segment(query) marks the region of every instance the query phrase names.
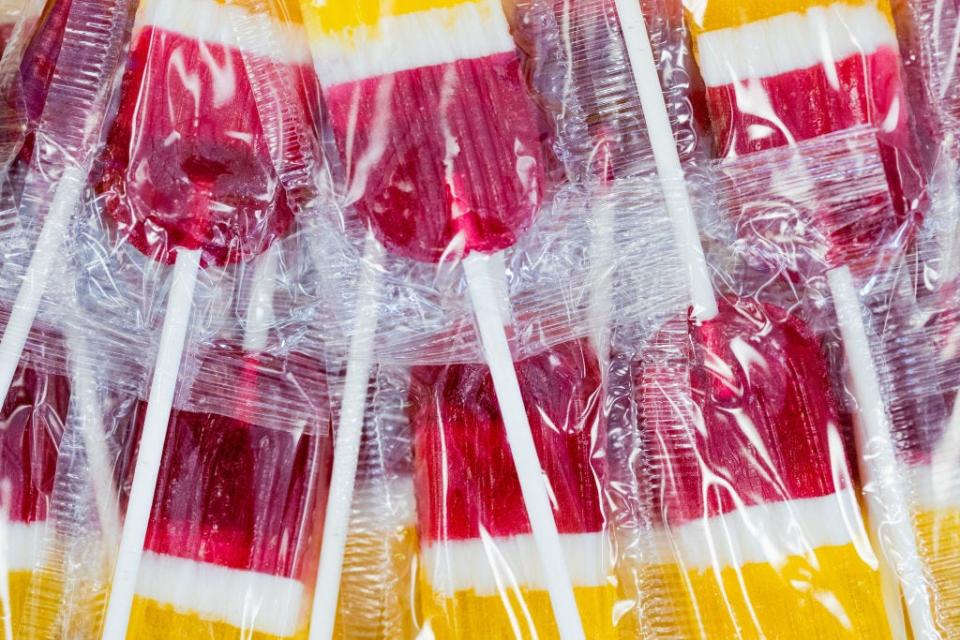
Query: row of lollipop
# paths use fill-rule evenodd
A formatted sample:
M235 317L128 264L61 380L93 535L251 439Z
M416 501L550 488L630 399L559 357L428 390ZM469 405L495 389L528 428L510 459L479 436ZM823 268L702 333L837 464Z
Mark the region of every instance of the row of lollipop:
M956 7L946 2L865 0L650 1L332 0L38 0L21 5L0 63L0 159L4 177L0 223L0 384L4 415L0 538L7 565L0 586L5 638L128 638L947 638L960 637L960 437L957 276Z

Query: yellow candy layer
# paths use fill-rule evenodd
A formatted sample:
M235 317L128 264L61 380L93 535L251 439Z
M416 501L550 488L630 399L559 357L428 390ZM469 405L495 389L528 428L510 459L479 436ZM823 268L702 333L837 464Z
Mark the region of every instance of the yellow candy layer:
M293 636L281 636L264 633L250 629L241 629L225 622L205 619L192 612L178 611L167 604L144 598L135 597L127 634L128 640L288 640L293 639L300 640L307 637L307 628L303 629Z
M374 27L384 18L438 9L447 9L472 3L482 5L478 0L300 0L302 12L310 33L332 34L362 26Z
M335 638L345 640L392 640L400 638L414 638L416 634L413 618L414 599L412 575L415 571L415 560L418 546L416 529L412 526L402 526L393 531L351 531L347 539L335 630Z
M421 578L423 627L428 627L438 640L488 640L497 638L553 640L559 638L547 592L522 589L518 592L508 592L487 596L479 596L470 591L459 591L451 598L433 591L427 581ZM618 597L616 589L612 584L599 587L575 587L574 592L587 637L594 640L636 637L636 629L631 616L625 616L621 622L614 619Z
M5 630L6 626L5 622L7 617L12 617L11 624L15 636L20 637L19 629L22 623L22 614L24 605L31 581L33 575L31 571L16 571L8 573L10 604L11 611L7 611L5 603L3 603L3 610L4 624L0 624L0 638L6 638Z
M936 619L943 628L945 637L960 637L960 509L944 509L940 510L922 512L916 515L915 520L924 555L933 576L933 596Z
M672 600L673 606L664 607L676 616L672 623L681 637L715 640L758 640L762 638L782 640L863 640L883 640L891 637L883 606L879 576L858 554L856 548L851 545L816 548L814 561L792 555L780 568L766 563L753 563L740 567L727 567L716 573L711 570L691 570L684 572L679 565L662 565L655 570L661 577L657 582L658 588L666 592L648 596Z
M827 7L839 4L855 7L866 5L876 5L893 24L892 12L889 0L845 0L841 2L834 0L684 0L687 18L695 37L701 33L721 29L738 27L750 23L771 18L791 12L803 13L814 7Z

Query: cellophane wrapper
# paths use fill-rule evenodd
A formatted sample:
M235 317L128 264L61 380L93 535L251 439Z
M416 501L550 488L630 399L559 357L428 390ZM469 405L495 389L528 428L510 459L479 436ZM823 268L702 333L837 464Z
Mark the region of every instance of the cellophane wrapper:
M850 494L853 511L817 512L804 549L837 549L839 542L853 544L870 580L854 585L857 573L849 566L836 583L834 607L813 604L795 624L802 634L814 627L841 638L851 627L838 621L851 621L870 637L896 636L906 625L918 637L949 637L951 590L943 568L955 564L955 551L940 534L934 497L951 486L950 476L931 463L944 439L946 412L935 348L920 322L924 270L919 268L916 252L917 220L901 218L884 170L882 143L876 132L865 128L814 139L794 147L764 152L718 163L717 201L732 223L733 252L718 250L712 260L730 274L729 280L753 301L771 301L805 328L811 361L820 360L824 391L803 390L801 403L808 411L791 411L791 415L817 415L812 407L829 408L829 439L813 448L816 459L829 462L830 484ZM882 399L876 406L863 406L863 362L868 359ZM823 562L807 578L821 590L834 563ZM850 325L861 325L865 348L852 346ZM846 533L842 536L818 525L841 522ZM784 482L794 498L801 475ZM785 445L778 451L801 455L805 447ZM849 279L849 289L837 281ZM763 602L758 595L753 611ZM790 530L780 525L768 530Z
M653 163L639 100L612 1L574 3L525 2L506 7L467 2L412 10L382 6L369 15L350 0L323 6L301 3L324 106L321 147L337 207L324 207L315 219L314 252L323 259L317 273L307 276L324 295L317 311L330 348L345 353L359 317L372 312L391 320L378 325L375 351L380 361L413 364L482 358L463 262L474 254L492 255L500 297L511 299L511 338L516 355L523 355L523 336L541 332L574 334L586 320L576 301L585 299L592 284L586 258L591 240L577 207L589 206L586 185L653 173ZM669 22L659 2L644 3L681 153L692 159L699 144L685 90L687 59L677 19ZM364 291L358 285L364 273L377 274L377 291ZM432 53L418 44L423 28L439 42Z
M413 441L406 409L410 370L400 367L381 367L372 374L354 497L351 512L334 634L336 638L351 639L407 638L416 636L419 630L418 592L419 550L416 511L417 502L413 479Z
M621 574L629 550L620 544L635 527L618 455L625 450L610 435L623 432L622 422L632 416L633 400L623 392L623 351L641 350L662 323L684 312L687 305L683 271L671 241L672 233L656 180L629 179L608 185L595 199L589 216L599 227L609 227L609 241L593 255L600 266L587 312L592 321L554 337L548 332L522 337L529 341L514 360L536 448L553 496L554 513L585 633L594 638L633 637L639 628L636 594ZM417 364L409 367L403 407L413 442L413 477L419 545L418 616L424 632L438 638L487 637L559 637L490 374L485 363L471 361ZM643 247L643 264L618 259L630 246Z

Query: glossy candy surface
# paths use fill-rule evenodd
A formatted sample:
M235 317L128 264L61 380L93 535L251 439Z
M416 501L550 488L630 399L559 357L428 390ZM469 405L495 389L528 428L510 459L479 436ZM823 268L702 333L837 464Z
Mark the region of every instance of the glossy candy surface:
M644 367L641 403L646 420L646 459L653 461L649 496L670 544L661 551L663 583L681 616L680 627L694 637L877 638L889 637L874 554L868 541L851 478L836 404L819 344L801 322L775 307L742 302L735 307L723 302L718 318L693 326L679 354L692 386L694 407L686 413L663 407L658 389L667 387L679 373L668 368Z
M709 0L698 7L685 1L698 64L706 86L707 102L717 157L729 158L805 140L864 124L879 128L878 137L892 197L901 216L914 210L924 182L910 133L910 110L901 70L902 65L889 0Z
M491 253L510 247L533 220L540 204L544 174L540 125L525 83L520 61L499 2L443 0L397 4L338 0L320 5L305 0L302 5L342 168L347 177L347 197L389 251L417 260L437 262L447 254L475 251Z
M34 581L34 572L40 569L43 563L42 546L46 534L61 439L63 435L70 401L70 385L65 376L35 368L28 355L18 369L0 414L0 482L3 488L0 504L4 514L6 539L4 558L9 588L12 629L20 631L26 602ZM35 611L30 620L34 631L47 628L52 621L38 619ZM50 348L61 339L52 332L38 333ZM3 615L11 616L5 605Z
M123 80L118 112L109 135L97 189L102 193L105 211L113 220L119 234L145 254L160 262L174 262L178 247L201 251L204 264L222 266L256 257L290 228L293 216L275 170L260 119L242 51L226 6L211 0L196 3L147 1L139 10L128 67ZM305 51L292 44L278 49L277 55L289 58L287 70L297 83L305 69ZM267 55L265 51L250 51L247 56ZM272 16L257 16L271 25Z
M558 637L517 477L488 369L481 365L451 365L443 367L419 367L414 370L410 401L415 453L415 482L422 549L425 621L439 638L513 637L515 621L522 615L524 636ZM596 356L586 341L565 343L515 364L534 439L554 503L554 513L582 617L590 638L616 638L614 606L617 596L615 581L610 574L608 533L601 505L605 468L600 410L600 373ZM505 581L498 577L506 570L512 577Z
M331 452L328 428L317 419L298 430L257 425L256 407L263 394L276 393L276 386L267 384L260 371L277 365L261 357L249 356L235 379L221 381L236 391L235 400L217 413L174 410L167 436L146 541L128 637L229 638L241 637L284 638L299 636L307 625L302 613L318 551L320 514L326 497ZM221 351L207 354L211 362L230 355ZM147 405L138 406L137 419L142 421Z

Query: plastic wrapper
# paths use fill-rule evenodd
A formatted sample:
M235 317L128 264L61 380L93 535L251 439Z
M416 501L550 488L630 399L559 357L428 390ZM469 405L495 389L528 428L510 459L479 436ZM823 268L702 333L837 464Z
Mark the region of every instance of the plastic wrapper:
M593 292L594 324L570 327L556 339L547 334L533 335L515 362L534 440L554 497L554 512L585 634L592 639L636 634L638 621L628 593L618 576L619 554L614 541L617 516L609 507L614 492L607 456L609 397L606 383L614 366L607 352L621 342L638 346L662 321L685 308L683 274L671 244L671 225L662 212L656 184L630 181L612 186L610 192L599 198L592 218L616 220L609 261L598 277L610 289ZM438 637L559 637L540 564L488 367L476 362L412 366L407 411L412 433L420 547L420 613L424 630ZM611 259L629 247L647 247L641 264ZM663 284L675 294L662 296ZM622 322L631 329L616 330ZM602 264L604 251L595 256Z
M31 346L18 369L16 379L3 407L3 446L2 479L4 490L2 497L3 521L5 529L4 562L7 588L3 602L3 636L10 639L21 633L27 601L35 582L35 571L41 568L43 561L43 543L47 536L57 459L70 401L70 384L62 369L52 366L53 361L63 357L63 340L53 330L36 331L31 338Z
M8 186L15 205L35 148L36 136L61 51L73 0L24 1L9 43L9 49L0 68L0 82L3 98L0 102L0 129L3 133L3 141L0 147L0 158L4 171L12 170ZM107 4L99 6L100 11L107 10ZM77 35L84 35L82 29Z
M868 537L861 536L857 549L874 548L875 562L863 551L859 556L878 573L883 605L863 621L882 619L884 611L894 637L907 625L916 637L939 637L938 618L943 614L930 574L931 560L916 526L922 512L911 470L916 453L941 427L944 412L938 394L932 355L914 326L913 273L905 259L913 231L899 221L896 203L884 177L882 144L869 129L840 134L721 163L720 203L734 225L735 253L748 266L731 271L743 288L755 281L759 300L779 294L787 304L779 303L807 323L812 354L818 341L823 358L845 377L833 380L853 418L852 431L843 426L841 404L835 403L829 423L836 425L832 440L841 449L818 447L820 458L829 459L836 486L851 486L845 457L844 433L853 433L846 446L855 443ZM831 625L871 612L867 602L842 607L844 617L828 616ZM855 528L846 524L849 540L856 542ZM824 391L810 397L825 398L829 385L823 384ZM842 521L863 526L859 517ZM905 605L901 616L900 597Z
M174 410L169 427L128 632L135 637L235 637L239 632L282 638L298 636L306 627L305 602L318 540L319 509L325 500L330 448L323 387L313 364L277 363L251 356L238 362L228 384L237 385L231 416L209 391L202 391L193 410ZM277 397L292 386L303 419L283 414L281 424L272 424L271 416L257 400L257 393ZM222 376L229 368L229 357L219 352L215 356ZM136 410L136 420L143 420L143 404ZM193 389L202 389L202 383L196 381Z
M957 6L953 3L927 0L904 0L893 4L899 34L904 47L914 56L915 82L915 103L935 120L930 123L929 133L933 138L930 142L940 142L938 135L956 131L960 106L960 95L956 77Z
M373 375L358 472L356 493L353 499L334 637L348 639L408 638L417 636L419 620L417 578L419 572L418 537L416 521L416 498L414 488L411 432L405 412L410 372L403 368L380 368Z
M415 363L476 358L480 348L464 265L471 255L493 255L513 302L513 337L542 330L532 322L568 324L569 296L581 297L589 287L589 269L567 269L573 261L581 261L590 236L575 214L575 200L585 201L584 191L575 185L653 171L640 108L612 3L553 4L529 2L506 8L465 3L415 11L379 5L368 13L349 1L320 7L304 2L304 17L327 112L323 144L339 206L321 212L313 245L324 266L310 278L321 282L320 291L332 292L319 312L332 349L347 352L349 346L336 344L339 336L352 336L370 310L392 319L377 326L375 352L381 361ZM689 106L682 90L672 90L667 102L679 130L690 128ZM679 37L676 27L657 24L653 32L658 50L667 51ZM432 53L419 46L419 21L435 30L439 44ZM553 242L552 256L533 265L522 256ZM376 290L363 297L359 285L365 272L377 274ZM696 145L692 130L683 140L685 155ZM420 89L449 86L451 95ZM652 3L647 10L653 21L661 10ZM497 99L476 100L478 93ZM572 294L552 295L559 288ZM659 63L666 69L666 52Z
M706 100L716 157L728 158L793 143L861 125L874 125L880 132L880 142L893 196L902 216L918 208L924 185L922 158L917 154L912 136L910 109L890 3L884 0L861 3L788 1L782 2L709 0L701 3L684 3L697 63L706 88Z
M96 379L105 391L115 379L129 384L120 400L100 396L101 420L109 424L106 466L87 459L88 443L75 438L61 455L62 480L57 486L64 510L58 549L35 619L55 623L54 637L97 637L103 624L128 637L231 637L243 633L288 638L305 632L330 455L325 371L317 343L306 354L291 347L306 330L295 318L296 284L282 277L290 259L303 253L254 98L246 55L269 56L276 42L297 45L283 37L288 23L270 14L251 14L277 32L253 51L241 50L238 33L247 7L168 2L114 3L115 13L74 0L50 92L73 90L64 103L45 107L23 202L17 211L21 243L6 264L32 269L41 251L56 252L70 278L47 277L43 293L60 321L98 337L91 349L111 363ZM107 465L122 497L123 524L109 535L86 487ZM74 19L103 32L108 61L65 56L71 46L103 44L95 37L71 30ZM157 401L153 389L164 375L173 386L159 434L148 418ZM155 477L146 479L146 491L135 492L143 459L156 460ZM196 265L189 293L183 292L185 253ZM183 330L179 346L168 341L170 317ZM43 244L51 235L51 210L64 236ZM313 71L288 58L290 75ZM78 568L94 564L99 570L88 576ZM85 98L83 117L72 110ZM301 99L310 102L303 81Z
M552 443L544 439L542 411L562 411L566 399L554 403L528 388L524 377L561 359L573 394L595 394L599 380L588 353L576 364L576 345L608 323L595 312L596 281L615 267L625 274L619 294L650 277L642 271L644 235L632 235L646 214L663 215L636 205L633 217L595 201L598 193L626 188L605 183L611 177L639 172L644 142L638 139L639 106L628 75L613 65L588 78L583 67L568 75L577 53L563 49L562 7L533 4L516 7L469 2L361 6L350 1L323 4L300 2L326 110L326 152L339 209L319 217L315 242L325 264L318 277L334 299L320 313L331 353L343 353L346 369L336 445L340 462L354 456L372 360L413 366L412 401L436 411L434 416L413 411L424 430L413 424L417 477L420 536L424 559L424 626L437 636L540 633L560 637L614 633L616 590L608 586L603 541L608 535L592 506L570 527L541 480L555 448L577 448L557 468L585 469L583 441L596 437L589 427L563 427L572 433ZM450 439L445 423L459 411L498 413L497 418L474 417L498 452L485 453L481 444L463 443L466 462L493 454L500 466L489 471L493 486L509 486L518 520L505 529L484 522L483 505L467 505L464 528L441 535L422 501L442 470L430 461L434 438ZM495 546L516 535L526 546L506 552L506 565L535 552L519 581L515 604L500 602L495 580L484 573L477 584L444 559L448 547L460 553L481 536L480 527L492 526ZM335 545L345 510L340 497L353 491L352 468L335 465L327 532ZM616 113L590 133L588 123L604 100L580 105L590 82L606 83L627 100L608 99ZM339 558L325 545L316 612L332 601ZM491 377L461 398L445 398L435 387L488 370ZM588 570L566 545L566 535L586 537ZM581 397L569 410L590 424L591 401ZM648 308L649 300L620 300L625 316ZM598 41L618 29L601 23L585 26ZM557 471L556 483L573 483L588 471ZM622 160L625 168L599 172L593 167ZM445 495L428 508L443 512ZM658 187L645 192L661 206ZM329 617L317 612L314 623L324 625ZM589 591L578 607L578 591Z
M956 352L957 315L956 280L949 280L938 288L938 307L924 309L919 316L919 323L924 329L924 337L928 339L935 349L935 362L940 373L944 401L949 409L950 414L943 430L927 440L927 445L917 457L917 475L921 483L918 495L925 507L918 519L925 552L930 559L931 573L942 615L939 620L947 637L958 632L960 623L955 614L960 591L957 586L960 573L960 545L957 534L957 488L960 484L956 470L957 443L957 384L958 376ZM894 382L902 380L904 376L898 376Z
M24 0L11 0L4 3L0 10L0 55L13 34L14 27L26 1Z

